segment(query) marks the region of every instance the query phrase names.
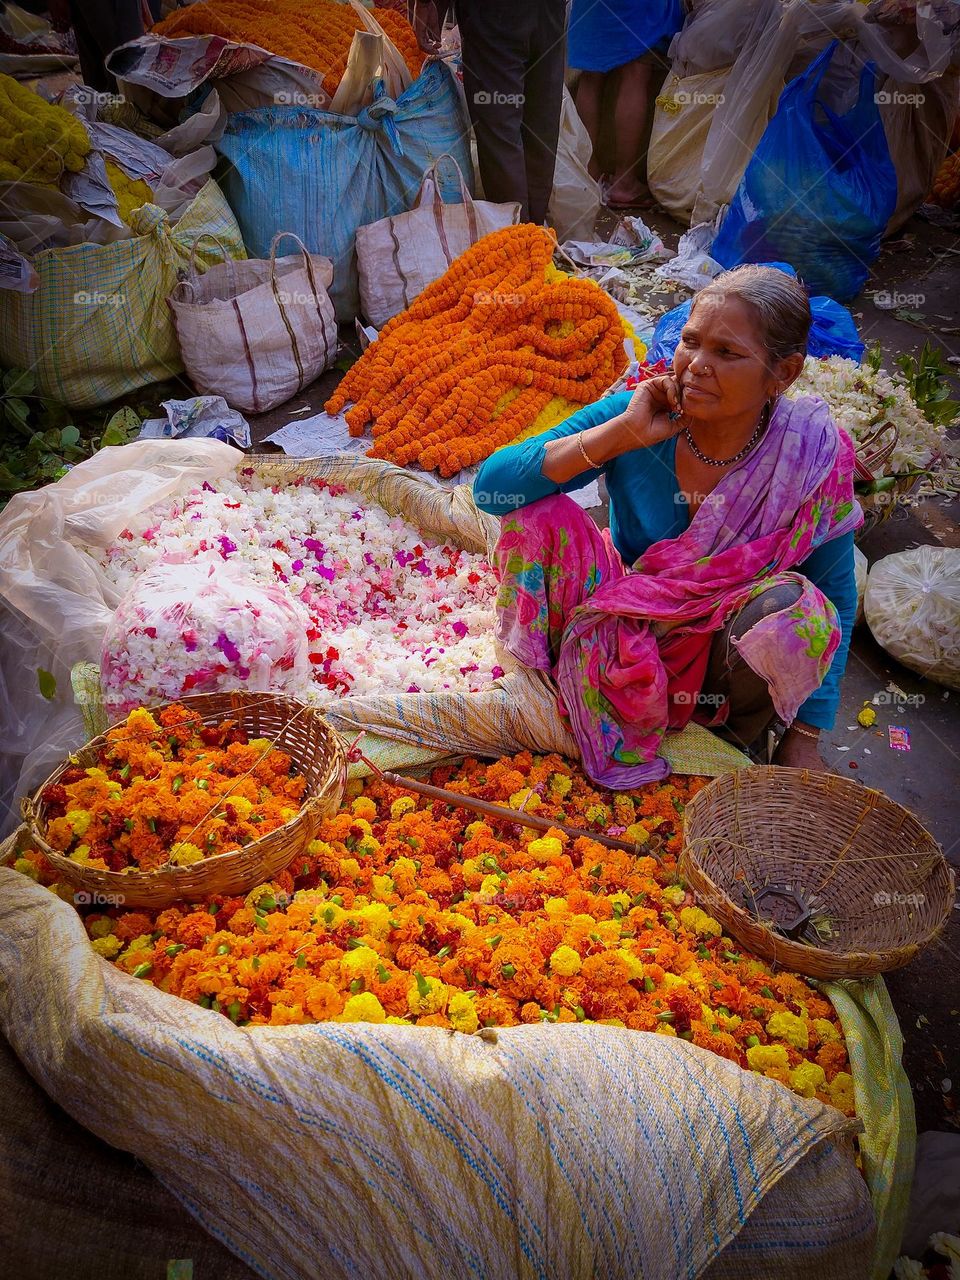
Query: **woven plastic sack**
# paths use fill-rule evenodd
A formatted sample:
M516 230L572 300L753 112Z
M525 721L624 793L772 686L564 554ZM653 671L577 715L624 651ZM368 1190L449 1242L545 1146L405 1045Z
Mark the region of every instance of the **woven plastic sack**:
M860 624L864 619L864 601L869 567L867 558L860 548L854 546L854 567L857 598L857 610L854 624Z
M136 706L234 688L279 692L301 689L309 676L308 614L302 604L277 584L258 581L242 565L224 560L218 555L185 564L159 564L135 580L115 611L104 636L100 665L103 694L108 718L116 721ZM189 671L183 672L183 653L189 654Z
M250 253L265 258L274 235L282 229L294 230L310 251L331 258L334 273L331 294L339 321L351 321L360 310L355 243L358 226L409 210L425 170L444 152L453 155L463 172L469 172L468 123L448 66L434 60L399 98L380 96L353 117L296 105L268 107L231 114L216 148L229 164L223 184ZM451 183L443 189L444 196L455 200L456 189Z
M377 328L404 309L429 285L450 267L454 259L484 236L519 221L521 205L474 200L453 157L441 157L426 171L411 210L357 228L356 247L362 313L366 321ZM438 167L443 159L450 159L459 183L460 203L444 204L438 178Z
M13 367L29 367L36 374L40 393L76 409L104 404L134 389L181 374L183 368L173 324L166 300L181 270L187 267L194 244L204 233L216 237L233 258L246 256L238 224L216 183L209 180L174 226L159 206L146 204L132 214L134 237L106 245L87 244L40 251L32 261L41 283L35 293L16 293L0 288L0 363ZM198 249L197 260L206 265L220 257L217 248Z
M308 253L298 237L287 231L274 236L267 259L250 259L238 264L229 259L201 274L196 271L193 250L189 271L174 289L169 299L185 368L199 395L220 394L234 408L260 413L284 402L317 378L336 358L338 343L336 318L327 290L332 280L332 265L328 259ZM300 249L298 254L277 258L278 243L286 237L291 237Z
M953 689L960 689L960 549L926 545L918 548L889 555L876 563L869 572L864 603L866 620L878 644L904 665L928 679Z
M74 909L14 871L0 867L0 1025L34 1078L82 1125L141 1159L202 1223L254 1269L277 1280L436 1279L472 1274L503 1280L556 1276L571 1280L675 1280L679 1275L724 1280L764 1274L795 1280L863 1280L875 1225L865 1183L849 1158L835 1160L853 1126L831 1107L795 1095L683 1040L604 1026L521 1026L469 1037L431 1028L337 1024L239 1029L224 1018L125 975L94 954ZM794 1170L806 1216L801 1232L782 1198L749 1250L762 1269L743 1270L743 1255L723 1258L767 1197Z

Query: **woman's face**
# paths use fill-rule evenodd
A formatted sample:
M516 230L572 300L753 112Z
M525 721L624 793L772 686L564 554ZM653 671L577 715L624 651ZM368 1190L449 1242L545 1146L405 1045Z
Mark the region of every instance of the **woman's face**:
M685 417L709 423L754 413L759 416L765 402L776 394L783 381L775 375L782 361L772 363L760 337L753 309L736 296L718 297L709 295L695 304L683 329L673 360L675 374L682 387L682 405Z

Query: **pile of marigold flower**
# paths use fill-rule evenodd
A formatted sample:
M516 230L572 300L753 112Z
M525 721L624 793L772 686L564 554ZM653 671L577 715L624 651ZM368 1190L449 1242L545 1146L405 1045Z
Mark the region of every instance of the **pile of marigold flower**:
M306 779L291 774L292 759L265 739L250 738L233 720L207 727L196 713L174 703L155 715L143 708L132 711L124 723L109 730L95 766L72 764L42 792L47 818L45 837L50 847L83 866L119 871L135 867L148 872L166 864L190 865L206 857L237 849L289 822L298 815Z
M66 172L80 172L91 149L90 138L83 123L64 108L50 103L8 75L0 74L0 121L3 127L0 136L0 181L56 184Z
M587 829L621 835L657 857L611 850L584 836L573 840L555 827L543 835L509 823L493 827L466 810L428 801L379 781L349 786L353 797L284 873L242 897L215 896L201 904L182 903L159 912L111 910L84 914L93 947L123 971L248 1026L323 1021L417 1024L465 1032L524 1023L594 1022L682 1038L852 1114L853 1085L840 1026L830 1003L802 978L774 971L724 937L720 924L697 906L675 870L684 805L707 780L678 778L631 795L596 790L567 760L523 754L491 764L472 760L434 770L434 783ZM41 855L29 850L15 865L71 899Z
M625 331L614 301L592 281L566 276L551 265L556 240L545 229L526 223L488 234L458 257L443 276L426 288L408 309L390 320L346 375L325 407L334 414L353 402L346 416L352 435L359 436L372 423L372 456L404 465L414 462L447 477L488 457L497 448L518 438L558 396L572 411L599 398L626 368Z
M173 38L191 35L215 35L236 43L249 43L323 73L323 88L333 98L346 68L350 47L356 31L366 29L352 5L323 0L208 0L175 10L152 28L154 34ZM423 60L413 29L403 15L391 9L373 8L370 12L397 47L413 78L419 74Z

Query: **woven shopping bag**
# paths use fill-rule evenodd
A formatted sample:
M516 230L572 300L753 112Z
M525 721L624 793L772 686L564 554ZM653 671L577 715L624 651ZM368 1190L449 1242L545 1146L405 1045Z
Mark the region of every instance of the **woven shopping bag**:
M485 235L520 221L520 204L473 200L456 159L445 152L425 172L414 205L409 211L357 228L356 245L362 313L368 322L377 328L410 305L421 292L449 268L454 259ZM443 203L437 176L438 165L446 158L456 168L462 203Z
M176 285L169 298L184 366L199 394L219 394L234 408L262 413L284 402L320 375L336 358L338 339L334 310L328 291L334 273L330 259L310 253L293 232L280 232L273 238L269 258L234 262L224 253L224 260L199 274L192 255L188 275ZM288 235L300 249L298 254L277 258L277 246Z

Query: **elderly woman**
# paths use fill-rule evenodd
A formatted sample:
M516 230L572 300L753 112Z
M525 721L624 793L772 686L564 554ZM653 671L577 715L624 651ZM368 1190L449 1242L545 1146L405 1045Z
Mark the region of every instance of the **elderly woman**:
M856 606L852 533L863 519L853 496L853 445L820 399L782 397L802 368L812 316L800 283L776 269L751 265L726 272L699 293L675 353L672 372L587 407L553 430L498 452L483 465L474 485L478 507L503 516L497 556L501 585L497 606L499 639L521 663L551 674L589 776L612 788L630 788L664 777L669 766L657 753L664 733L684 726L694 716L745 748L755 742L777 713L788 726L774 757L782 765L822 769L817 743L820 731L833 725ZM567 494L603 474L610 503L610 529L602 533Z

